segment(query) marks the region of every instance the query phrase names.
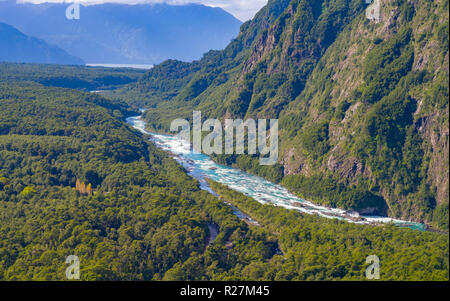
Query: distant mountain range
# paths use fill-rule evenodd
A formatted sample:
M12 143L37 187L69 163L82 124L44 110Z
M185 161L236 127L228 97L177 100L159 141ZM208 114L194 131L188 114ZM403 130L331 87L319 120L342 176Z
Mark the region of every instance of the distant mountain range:
M199 58L206 52L212 49L222 49L238 34L241 22L230 14L219 8L213 8L200 5L179 5L175 6L164 4L127 5L123 4L105 4L81 6L79 20L67 20L66 15L67 3L61 4L44 3L39 5L31 4L17 4L12 0L0 1L0 21L14 26L24 33L42 39L63 49L72 55L79 57L87 63L146 64L154 64L170 58L185 61L191 61Z
M83 59L82 60L67 53L67 52L56 46L50 45L44 41L24 34L12 26L0 22L0 61L26 63L66 64L80 65L84 65Z

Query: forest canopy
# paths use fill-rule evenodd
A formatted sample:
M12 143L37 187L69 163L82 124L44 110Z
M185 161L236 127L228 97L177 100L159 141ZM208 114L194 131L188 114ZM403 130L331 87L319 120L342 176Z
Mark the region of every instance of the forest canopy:
M264 205L218 184L210 183L220 198L200 189L197 181L187 175L177 163L125 123L125 117L135 113L120 102L106 99L98 95L64 88L47 87L37 83L10 80L0 84L0 280L65 280L66 256L76 255L80 258L81 280L365 280L366 256L376 254L383 261L382 280L448 280L448 235L402 229L391 226L377 226L357 225L303 214L282 208ZM249 224L235 216L232 209L225 201L232 203L259 223ZM218 230L218 238L211 239L211 227Z

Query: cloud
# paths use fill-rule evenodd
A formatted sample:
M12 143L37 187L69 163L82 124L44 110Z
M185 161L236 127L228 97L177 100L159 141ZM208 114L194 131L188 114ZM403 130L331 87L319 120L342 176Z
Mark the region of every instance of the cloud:
M115 3L137 4L148 3L165 3L175 5L180 5L192 3L201 4L212 7L219 7L229 12L242 21L246 21L254 17L255 14L266 4L268 0L79 0L78 2L85 4ZM18 0L17 2L35 3L35 4L47 2L54 3L69 3L76 2L73 0Z

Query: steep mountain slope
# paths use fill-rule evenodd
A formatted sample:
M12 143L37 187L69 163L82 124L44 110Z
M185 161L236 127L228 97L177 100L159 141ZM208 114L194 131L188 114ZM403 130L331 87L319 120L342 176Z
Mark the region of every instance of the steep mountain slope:
M291 0L282 12L278 11L272 21L261 26L251 43L244 44L228 65L217 59L238 43L240 37L247 35L249 26L259 24L257 18L242 27L240 36L224 51L183 67L187 75L178 77L177 61L167 62L151 72L127 92L138 98L145 98L150 109L146 114L150 125L157 130L167 130L173 118L190 118L193 109L201 110L204 117L253 117L280 118L280 163L271 168L261 168L251 156L218 156L218 160L278 181L303 197L323 204L357 210L362 213L383 214L426 222L442 228L448 227L448 1L381 1L381 15L379 20L369 20L366 15L367 6L360 1L336 0L323 1ZM173 85L174 89L163 97L152 97L159 94L158 83L168 87ZM271 1L262 12L269 10L280 1ZM164 76L162 81L156 70Z
M7 24L0 22L0 61L9 62L34 63L63 64L84 65L84 62L80 59L69 54L67 52L56 46L50 45L44 41L24 34L15 28Z
M299 184L304 176L329 176L348 186L363 187L382 196L387 203L389 215L431 222L443 228L448 228L449 131L448 126L448 1L429 2L425 1L382 1L380 22L370 22L362 15L355 19L328 50L312 73L302 94L289 104L280 116L283 141L283 162L286 174L302 174L285 179L285 183L293 189L303 190L304 185Z
M186 61L190 61L200 58L203 54L211 49L223 49L238 32L241 22L220 8L213 8L200 5L173 5L160 4L148 5L104 4L81 6L80 11L80 20L67 20L66 15L66 10L69 4L44 3L39 5L29 4L16 4L14 0L0 2L0 20L13 25L25 33L38 37L58 46L90 63L141 63L156 64L166 59L172 58Z
M215 116L253 116L264 107L267 114L275 118L285 105L301 92L309 74L320 57L336 37L338 33L354 16L363 11L364 5L359 1L341 1L269 1L268 5L251 21L242 26L240 35L224 51L214 55L208 54L200 61L186 66L186 68L198 67L182 85L183 89L174 90L170 98L156 99L163 115L167 105L171 107L188 107L184 111L189 114L190 105L194 104L198 109ZM144 77L137 87L140 97L145 96L146 88L153 93L157 93L158 88L152 87L150 83L161 83L160 78L157 74L153 79ZM173 74L172 69L162 67L164 71L159 74ZM160 102L160 100L171 100L170 104ZM169 126L167 122L162 124L162 128ZM242 42L248 36L253 38ZM268 14L272 18L265 18Z

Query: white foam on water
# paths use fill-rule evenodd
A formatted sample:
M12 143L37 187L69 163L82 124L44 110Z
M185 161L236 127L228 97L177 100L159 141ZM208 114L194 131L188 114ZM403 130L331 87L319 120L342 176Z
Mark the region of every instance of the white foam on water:
M216 163L206 155L192 151L191 144L186 141L181 140L179 137L149 132L145 130L145 122L139 117L130 117L126 121L141 132L152 137L152 141L160 148L176 155L175 159L189 171L188 173L200 182L200 188L215 194L206 182L205 177L225 185L254 199L263 204L269 203L278 206L308 214L315 214L326 218L344 220L351 223L362 224L392 223L405 226L414 226L420 229L423 225L422 224L385 217L375 216L365 216L358 218L357 214L350 213L345 210L337 208L330 208L318 205L298 197L289 192L286 188L257 176L249 174L237 169L221 165Z

